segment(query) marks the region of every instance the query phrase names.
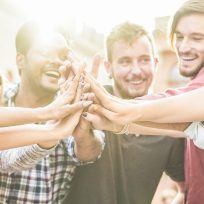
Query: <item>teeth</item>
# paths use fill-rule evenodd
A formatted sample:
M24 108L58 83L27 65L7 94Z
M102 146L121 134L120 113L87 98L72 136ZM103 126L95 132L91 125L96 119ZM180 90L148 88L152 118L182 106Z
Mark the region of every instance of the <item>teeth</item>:
M131 82L132 84L137 85L144 82L142 81L144 80L139 80L141 81L135 81Z
M57 71L47 71L46 74L47 75L55 78L59 78L60 76L59 72Z
M190 61L196 59L195 57L182 57L182 60L185 60Z

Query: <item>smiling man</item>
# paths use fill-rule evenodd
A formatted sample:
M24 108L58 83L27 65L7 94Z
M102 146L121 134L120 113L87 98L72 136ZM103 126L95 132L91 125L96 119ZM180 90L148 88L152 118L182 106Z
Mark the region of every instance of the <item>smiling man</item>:
M175 44L176 51L178 56L179 70L181 74L192 79L186 86L176 89L170 89L162 93L143 97L143 99L155 99L173 96L187 92L204 86L204 0L188 0L176 11L172 19L170 30L172 44ZM202 132L198 131L203 129L203 125L202 122L198 125L194 123L189 128L194 131L189 133L193 139L187 138L185 148L185 175L186 185L185 204L199 204L203 203L204 199L204 154L202 143L202 139L198 139L203 137ZM148 109L144 118L143 112L140 108L137 110L137 104L133 105L133 101L129 102L126 99L126 104L125 102L110 96L106 97L106 94L95 87L95 94L101 103L107 110L98 108L98 113L103 115L107 118L117 123L123 124L126 128L121 132L128 132L128 128L127 123L134 122L138 120L143 121L151 121L152 116L155 119L154 115L155 111ZM171 123L167 124L160 124L151 124L151 128L152 127L162 128L165 126L169 129L185 130L185 128L190 124L183 124L179 123L175 124ZM167 122L170 117L166 116L167 121L161 121L164 120L162 113L164 112L157 107L156 111L160 116L153 121L160 122ZM174 121L177 121L176 118L178 114L174 112ZM150 124L145 122L142 124L149 126ZM145 202L137 202L141 204ZM165 152L161 151L162 155ZM94 87L92 83L92 90ZM168 107L164 108L168 110Z
M56 140L19 148L2 151L0 151L0 176L1 180L0 185L0 203L17 204L27 204L32 203L48 204L61 203L65 195L68 191L70 187L70 182L74 174L76 166L82 164L87 161L95 160L101 151L102 143L93 132L89 132L83 135L82 139L68 135L66 139L60 141ZM61 29L55 28L50 31L40 27L38 23L30 21L23 24L20 28L16 36L16 47L17 53L16 60L20 75L21 80L19 84L12 87L5 92L5 101L7 106L14 106L35 108L44 106L50 103L54 98L58 89L59 67L69 58L69 47L66 37ZM73 126L73 130L78 124L80 117L81 112L75 112L80 115L78 118L71 117L76 122ZM44 133L46 135L46 127ZM82 160L80 155L83 155ZM80 158L83 162L79 161Z
M97 204L150 204L156 190L157 186L164 171L175 181L178 183L179 187L183 188L184 175L183 168L183 150L184 144L182 139L176 139L168 137L157 137L142 135L139 138L131 134L127 135L125 134L119 135L106 131L106 145L103 153L101 159L92 165L77 168L76 176L73 181L71 191L67 199L63 204ZM106 87L111 94L124 99L132 99L146 95L153 79L153 71L155 68L157 60L154 54L152 39L146 30L141 26L133 23L125 22L113 28L106 40L107 56L107 60L105 64L108 74L113 80L113 86Z

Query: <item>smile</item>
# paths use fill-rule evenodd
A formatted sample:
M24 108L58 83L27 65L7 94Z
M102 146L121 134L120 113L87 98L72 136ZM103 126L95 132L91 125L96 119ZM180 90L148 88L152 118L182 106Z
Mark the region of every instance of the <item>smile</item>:
M138 85L144 82L144 80L141 80L137 81L132 81L128 82L131 83L133 85Z
M45 74L50 77L52 77L58 79L60 77L60 73L58 71L50 70L51 71L47 71Z

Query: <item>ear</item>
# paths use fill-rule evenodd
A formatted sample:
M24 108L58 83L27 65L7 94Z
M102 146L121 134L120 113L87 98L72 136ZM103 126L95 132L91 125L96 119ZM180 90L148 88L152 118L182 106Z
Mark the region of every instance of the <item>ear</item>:
M159 61L157 57L154 57L154 63L155 69Z
M25 65L25 55L21 54L22 53L17 53L16 58L16 62L19 72L20 75Z
M112 64L110 62L106 61L104 61L104 65L109 78L111 79L112 77Z

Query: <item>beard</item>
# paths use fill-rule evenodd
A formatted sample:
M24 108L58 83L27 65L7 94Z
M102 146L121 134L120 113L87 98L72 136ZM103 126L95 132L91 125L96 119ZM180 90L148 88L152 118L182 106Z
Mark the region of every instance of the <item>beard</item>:
M181 75L185 77L189 77L192 78L196 76L203 67L204 69L204 62L202 62L202 63L198 65L198 66L191 70L187 70L186 72L186 69L181 69L180 67L179 71Z

